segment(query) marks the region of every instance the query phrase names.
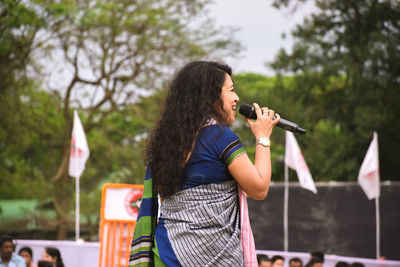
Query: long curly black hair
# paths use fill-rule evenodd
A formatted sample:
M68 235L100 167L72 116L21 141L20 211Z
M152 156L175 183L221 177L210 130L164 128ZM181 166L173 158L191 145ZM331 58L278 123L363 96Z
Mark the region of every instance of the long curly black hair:
M146 162L150 167L155 190L164 198L172 195L179 190L182 178L182 172L185 165L186 158L192 149L196 137L200 129L212 118L216 119L218 123L223 124L226 119L227 114L223 113L223 103L220 96L227 73L230 77L232 73L231 68L227 65L215 62L203 61L196 61L188 64L177 73L170 86L158 124L154 129L150 137L146 152Z

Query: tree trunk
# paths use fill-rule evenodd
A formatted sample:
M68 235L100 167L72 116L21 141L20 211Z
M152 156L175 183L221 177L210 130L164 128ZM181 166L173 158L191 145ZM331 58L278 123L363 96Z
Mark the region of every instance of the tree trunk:
M73 194L71 187L74 181L66 175L54 184L54 192L55 194L53 200L56 204L58 208L56 208L58 222L57 231L57 240L63 240L67 239L67 234L69 222L71 221L69 217L70 205L70 200Z
M75 197L73 189L75 185L73 179L68 176L69 153L70 147L69 140L68 129L64 136L64 148L62 160L60 165L56 174L51 181L52 187L52 199L55 209L57 216L57 240L63 240L67 239L68 224L71 220L69 215L71 198L73 199Z

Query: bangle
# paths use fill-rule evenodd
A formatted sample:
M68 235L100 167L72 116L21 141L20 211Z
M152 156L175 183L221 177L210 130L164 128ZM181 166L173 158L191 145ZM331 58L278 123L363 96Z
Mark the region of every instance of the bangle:
M264 146L265 147L270 147L271 143L270 145L270 139L267 137L262 137L257 139L256 140L256 145L260 144Z

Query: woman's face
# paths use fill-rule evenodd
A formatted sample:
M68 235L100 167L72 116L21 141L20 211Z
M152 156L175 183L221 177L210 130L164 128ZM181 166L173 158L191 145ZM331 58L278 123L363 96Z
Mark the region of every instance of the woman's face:
M29 265L32 263L32 258L30 254L26 251L22 251L18 254L21 256L25 259L26 264Z
M52 263L56 262L56 257L53 257L46 253L46 251L43 251L42 255L42 259L43 261L52 262Z
M230 125L231 124L235 121L236 111L235 111L239 98L237 94L235 93L234 86L233 82L231 78L228 74L226 74L225 79L225 81L221 92L220 97L223 103L223 112L224 110L226 116L226 120L225 122Z

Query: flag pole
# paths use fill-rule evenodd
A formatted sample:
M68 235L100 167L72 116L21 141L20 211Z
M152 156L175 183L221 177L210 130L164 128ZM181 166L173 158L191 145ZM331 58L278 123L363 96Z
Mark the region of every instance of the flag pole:
M311 175L300 149L295 137L293 133L286 131L285 154L284 160L285 168L284 172L285 172L284 206L284 251L288 251L289 240L288 237L289 236L288 229L288 212L289 190L289 167L296 170L299 181L301 187L311 191L316 194L317 190Z
M76 241L79 241L80 237L80 177L85 168L85 164L90 154L90 153L86 138L82 124L79 118L78 112L74 109L74 116L72 132L69 165L69 175L76 178L76 198L75 221L75 235Z
M80 189L79 191L80 186L79 184L80 178L78 175L76 178L76 207L75 229L75 233L76 241L79 241L80 235Z
M374 131L372 140L362 163L360 169L358 176L358 182L369 200L375 198L376 225L376 256L378 260L380 257L380 221L379 208L380 186L379 163L379 158L378 137L376 132Z
M284 174L285 178L284 193L284 251L287 252L288 250L288 196L289 192L288 187L288 167L285 162L284 166L285 166Z
M375 198L376 214L376 255L378 261L380 258L380 220L379 203L379 196Z

